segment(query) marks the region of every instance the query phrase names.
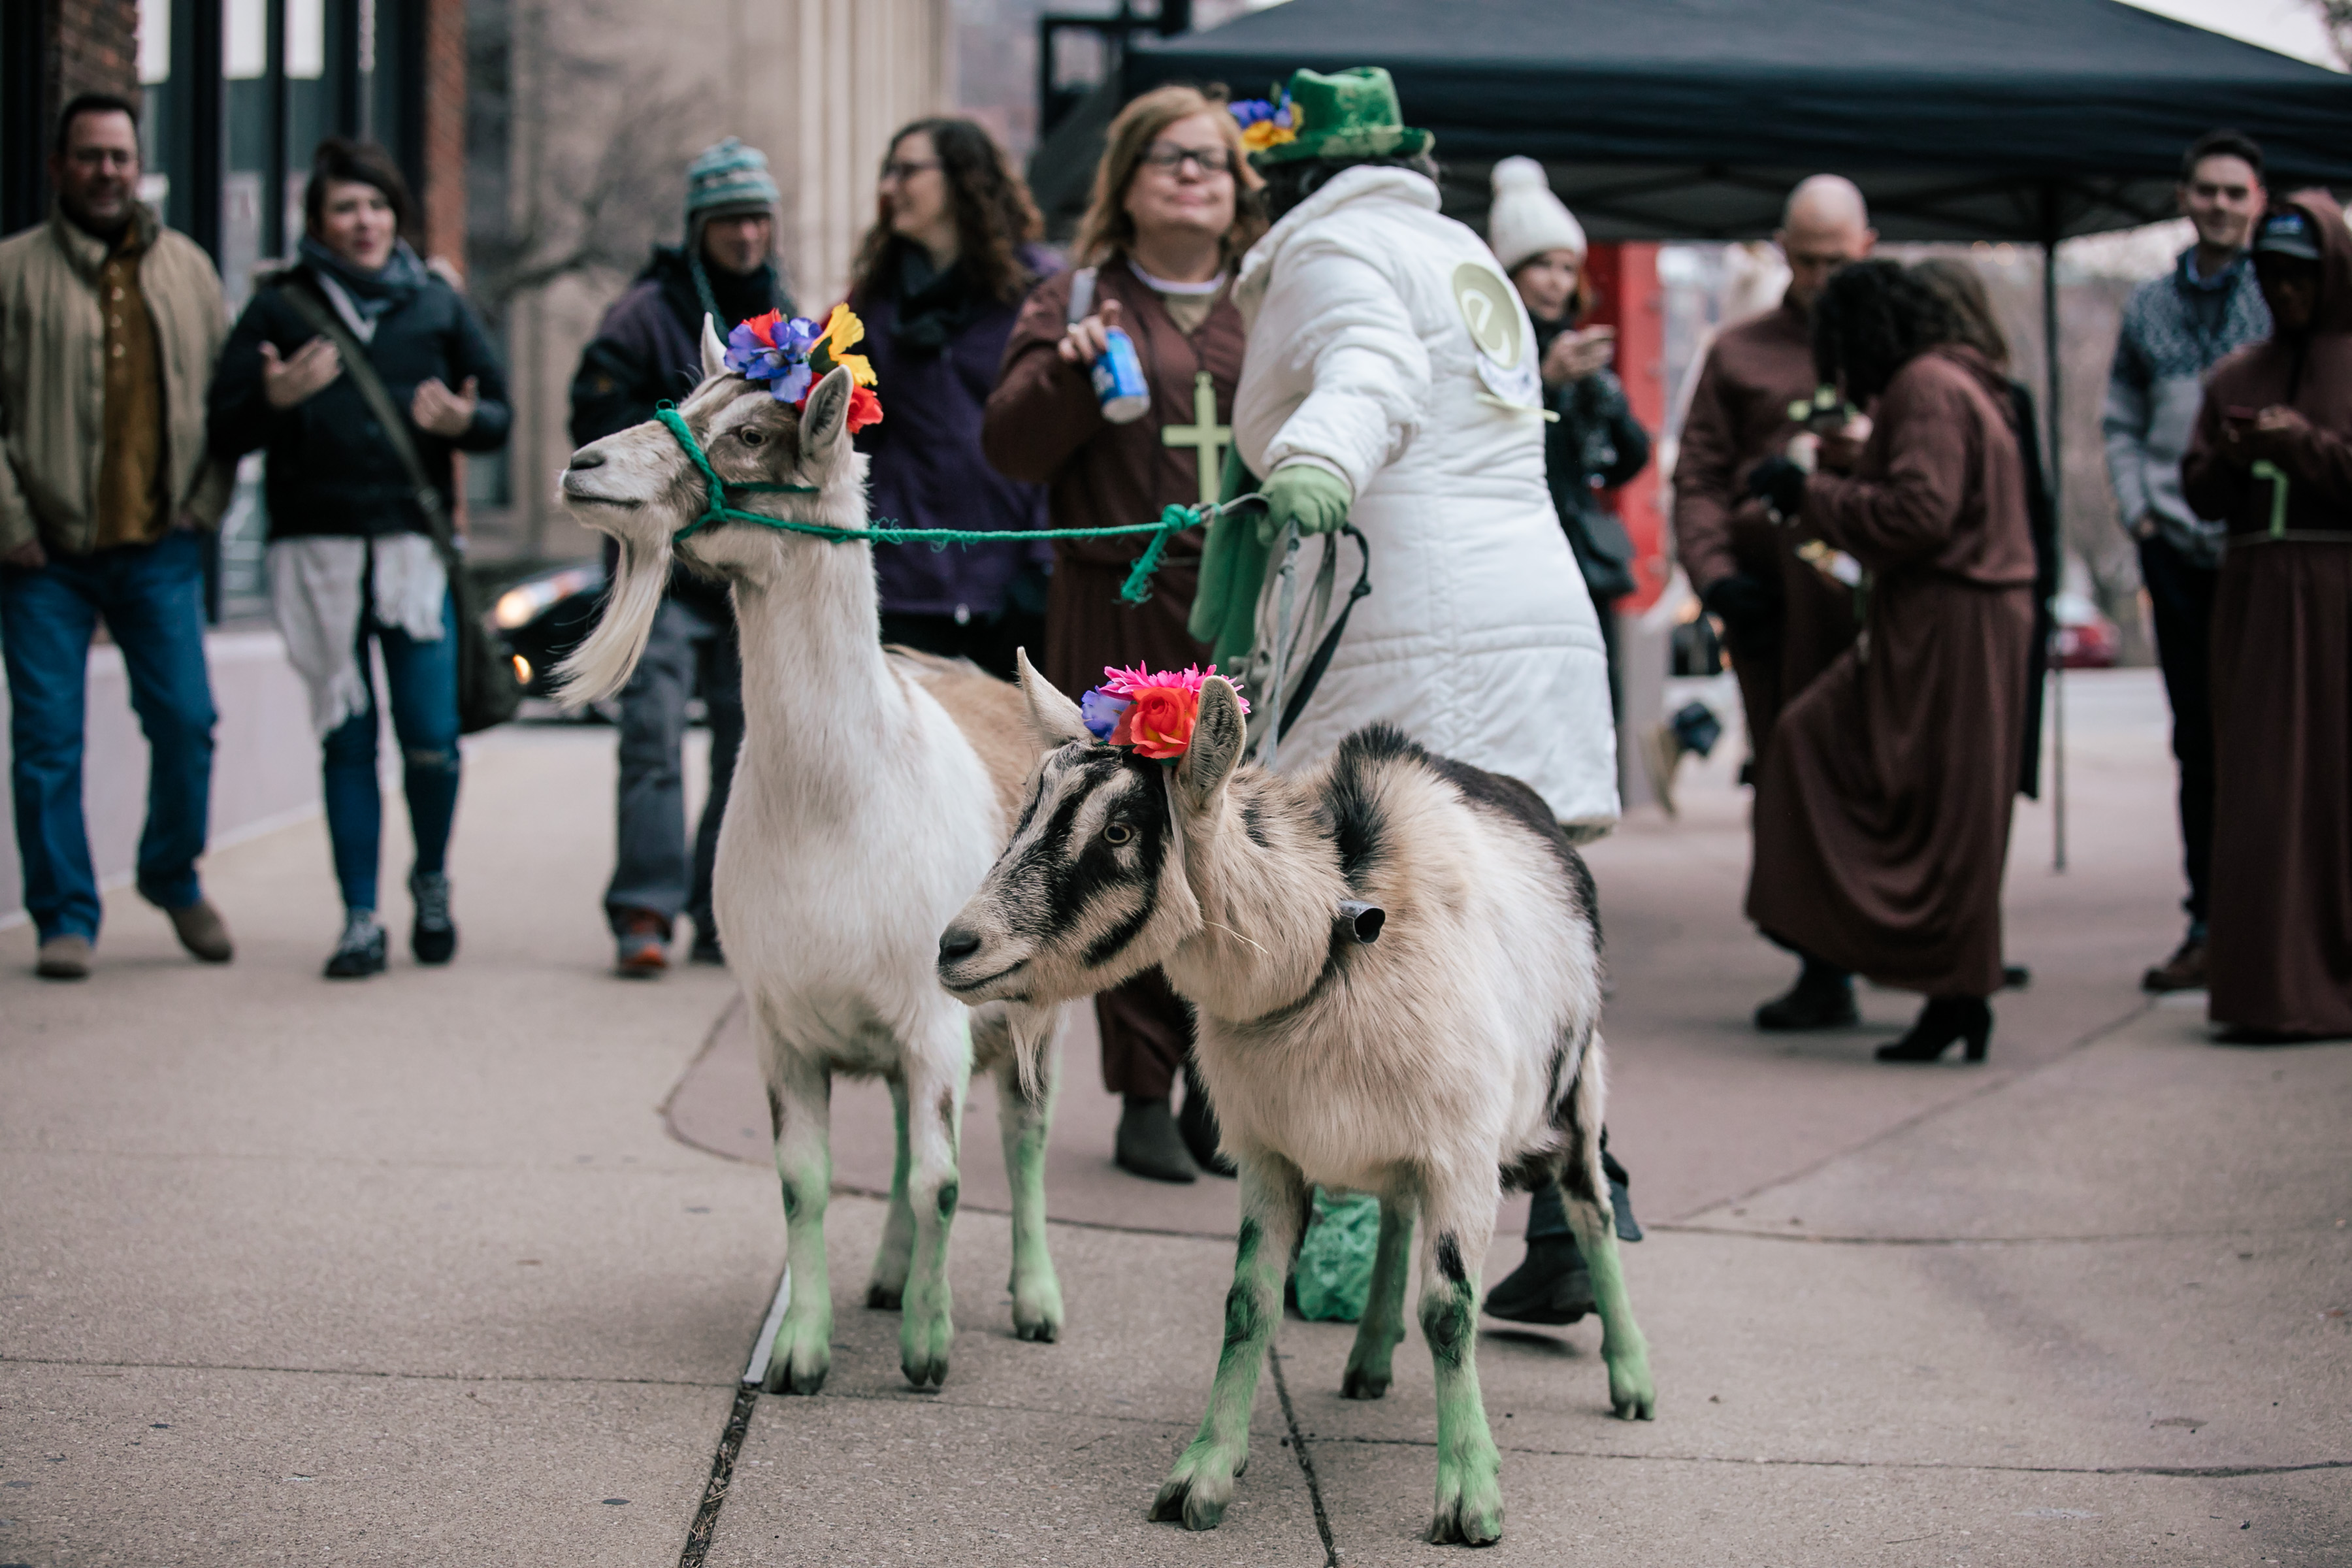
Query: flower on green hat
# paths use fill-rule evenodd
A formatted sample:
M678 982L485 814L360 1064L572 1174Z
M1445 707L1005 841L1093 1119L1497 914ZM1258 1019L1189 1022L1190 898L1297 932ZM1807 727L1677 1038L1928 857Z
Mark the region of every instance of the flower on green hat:
M1270 112L1244 121L1244 139L1256 164L1264 165L1310 158L1408 156L1426 151L1435 140L1429 131L1404 126L1392 78L1383 67L1356 67L1328 75L1303 68L1293 73L1286 87L1276 89L1275 99L1287 114L1286 136L1258 129L1278 123L1271 106L1253 100L1248 109L1266 108ZM1235 105L1237 119L1244 106Z

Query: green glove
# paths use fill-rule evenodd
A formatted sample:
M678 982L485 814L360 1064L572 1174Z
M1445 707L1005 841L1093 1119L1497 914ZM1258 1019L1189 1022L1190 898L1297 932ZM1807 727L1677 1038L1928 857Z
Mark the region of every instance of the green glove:
M1286 523L1295 521L1302 537L1335 531L1346 521L1352 498L1348 481L1327 469L1312 463L1289 463L1276 468L1262 487L1269 503L1267 513L1257 523L1259 542L1268 545L1281 536Z
M1265 577L1269 548L1259 537L1252 519L1220 515L1212 521L1203 551L1198 588L1189 619L1189 630L1195 639L1211 645L1213 658L1223 671L1238 673L1249 655L1254 638L1255 608ZM1222 478L1220 500L1227 502L1257 489L1257 481L1229 447Z

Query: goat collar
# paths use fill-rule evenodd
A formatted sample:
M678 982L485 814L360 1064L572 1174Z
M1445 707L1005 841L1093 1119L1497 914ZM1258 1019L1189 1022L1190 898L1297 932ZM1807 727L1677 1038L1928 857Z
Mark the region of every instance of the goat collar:
M701 514L674 533L673 542L681 542L711 523L723 521L747 521L778 529L832 534L845 531L822 525L803 524L736 509L727 504L730 487L719 477L690 428L673 404L664 401L656 405L656 416L665 425L702 475L706 489L706 505ZM739 482L730 488L738 492L817 494L818 487L769 482Z

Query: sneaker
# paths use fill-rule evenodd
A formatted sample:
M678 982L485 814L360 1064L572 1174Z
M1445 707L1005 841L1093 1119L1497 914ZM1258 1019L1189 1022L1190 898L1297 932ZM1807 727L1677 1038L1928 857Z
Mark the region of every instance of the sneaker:
M1176 1184L1189 1184L1198 1179L1198 1169L1184 1144L1168 1098L1148 1100L1128 1097L1125 1103L1115 1141L1115 1163L1122 1169L1147 1179Z
M450 911L451 885L447 874L415 872L409 879L409 888L415 909L411 935L411 952L419 963L430 965L446 964L453 958L457 943L457 933Z
M695 923L695 936L689 951L689 962L696 964L724 967L726 962L724 952L714 923L705 919L698 919Z
M2204 989L2207 985L2207 944L2201 934L2191 934L2162 964L2148 969L2142 977L2141 987L2149 993L2159 994Z
M1487 1315L1507 1321L1549 1326L1564 1326L1580 1321L1597 1307L1590 1272L1572 1237L1556 1237L1529 1241L1524 1262L1491 1291L1483 1309Z
M628 912L617 939L616 973L625 978L656 978L668 968L667 948L672 935L672 921L652 910L638 910Z
M387 934L373 910L354 910L348 911L346 924L335 948L324 968L324 976L331 979L358 978L383 973L387 963Z
M42 941L38 947L36 973L43 978L57 980L79 980L88 978L91 969L92 945L89 939L78 934L68 932Z

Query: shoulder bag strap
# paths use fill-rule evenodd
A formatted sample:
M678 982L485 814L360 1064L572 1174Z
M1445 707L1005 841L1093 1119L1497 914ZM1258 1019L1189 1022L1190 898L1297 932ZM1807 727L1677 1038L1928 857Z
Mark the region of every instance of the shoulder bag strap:
M412 438L405 413L396 406L358 340L324 298L301 280L290 279L280 285L280 291L299 316L337 347L344 374L350 378L383 429L388 445L402 463L446 568L454 574L460 567L451 522L440 493L428 478Z

